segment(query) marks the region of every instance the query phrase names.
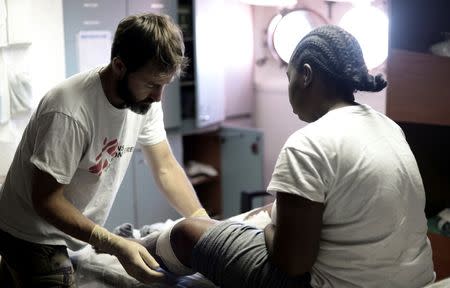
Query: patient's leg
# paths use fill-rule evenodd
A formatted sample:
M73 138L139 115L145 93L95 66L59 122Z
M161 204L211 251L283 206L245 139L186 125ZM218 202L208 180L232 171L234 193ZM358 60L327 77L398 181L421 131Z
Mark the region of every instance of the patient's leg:
M188 218L176 224L172 230L170 242L171 242L172 248L175 254L182 264L191 267L191 259L192 251L194 247L198 241L208 229L220 222L219 221L203 218Z
M147 249L165 269L177 274L184 275L194 273L188 268L192 267L191 257L194 247L207 230L221 222L205 218L188 218L177 222L172 226L162 231L153 232L142 239L136 240ZM272 208L271 204L230 218L228 219L233 221L244 222L252 226L262 229L271 221L268 211Z
M215 225L219 221L203 218L188 218L176 223L174 226L161 231L154 232L141 239L135 239L135 241L143 245L149 252L159 263L162 267L171 272L180 275L188 275L196 272L189 268L191 267L191 257L192 251L195 245L204 233L211 227Z
M269 258L263 230L250 223L246 225L240 221L217 221L201 218L188 218L177 223L173 226L160 232L155 232L142 239L142 243L156 259L164 269L178 275L186 275L198 272L220 287L246 288L253 287L309 287L310 278L309 274L299 277L291 277L273 265ZM271 219L265 216L268 212L264 211L255 215L254 217L263 216L263 221L258 221L261 225L270 223Z
M177 246L183 247L183 241L178 240L185 240L185 236L189 235L190 242L195 241L195 244L203 233L213 225L217 223L217 221L203 218L191 218L186 220L186 222L182 221L176 222L181 224L176 227L177 231ZM266 217L259 217L258 222L252 221L253 217L261 212L267 212L267 216L271 215L272 203L269 204L231 217L227 220L242 222L258 227L260 223L264 226L264 221L270 221L270 219ZM154 256L156 249L156 241L161 231L155 231L148 235L140 239L128 239L134 241L135 241L143 245ZM127 223L119 227L125 226L123 227L128 230L128 225L132 225ZM188 235L184 235L181 231L185 231Z

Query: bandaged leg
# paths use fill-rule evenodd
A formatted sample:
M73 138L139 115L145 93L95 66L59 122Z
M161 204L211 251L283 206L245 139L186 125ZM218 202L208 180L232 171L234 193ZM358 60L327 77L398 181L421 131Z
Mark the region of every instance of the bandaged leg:
M171 240L171 233L174 225L160 233L156 241L156 248L155 255L164 263L159 263L164 265L170 272L179 275L190 275L196 273L191 268L184 265L177 257L172 247Z

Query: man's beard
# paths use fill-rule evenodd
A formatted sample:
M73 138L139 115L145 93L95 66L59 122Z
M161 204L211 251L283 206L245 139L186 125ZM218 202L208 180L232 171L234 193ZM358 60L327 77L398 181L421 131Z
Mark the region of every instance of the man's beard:
M136 101L136 100L133 94L129 88L128 81L129 75L127 71L125 75L122 79L121 78L118 82L118 94L119 96L124 102L123 108L128 108L132 111L138 114L143 115L147 113L151 106L152 102L146 101Z

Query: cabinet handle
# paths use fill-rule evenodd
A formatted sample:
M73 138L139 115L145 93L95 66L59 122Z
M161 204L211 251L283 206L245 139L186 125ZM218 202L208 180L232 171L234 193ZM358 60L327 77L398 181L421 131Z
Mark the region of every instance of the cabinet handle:
M258 142L255 142L251 144L251 150L254 155L258 155L259 153L259 147Z

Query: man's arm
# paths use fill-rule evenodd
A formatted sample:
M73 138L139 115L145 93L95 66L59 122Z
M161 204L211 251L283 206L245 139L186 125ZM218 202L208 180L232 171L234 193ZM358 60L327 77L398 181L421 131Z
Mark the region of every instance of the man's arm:
M48 222L67 234L88 243L92 231L95 225L96 224L86 217L67 200L63 194L65 185L59 183L49 174L34 167L32 178L32 198L33 206L37 213Z
M147 163L151 168L155 179L158 185L168 200L177 211L182 215L186 217L192 216L194 212L199 211L202 207L192 186L186 174L178 162L175 158L167 141L166 140L154 145L142 145L142 150L144 153ZM207 215L198 215L202 217Z
M297 195L279 192L277 195L277 221L276 225L270 224L264 228L266 245L269 255L271 261L282 270L292 276L298 276L310 271L316 259L319 248L320 237L322 225L322 218L324 207L323 203L314 202Z
M38 215L57 228L69 235L78 239L96 246L107 253L117 256L120 262L127 272L138 280L145 283L151 283L157 281L163 277L162 273L151 270L159 268L158 264L142 245L132 242L113 234L96 224L86 217L64 197L64 185L59 183L49 174L34 167L32 178L32 200L33 206Z

